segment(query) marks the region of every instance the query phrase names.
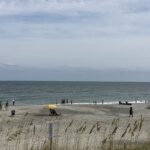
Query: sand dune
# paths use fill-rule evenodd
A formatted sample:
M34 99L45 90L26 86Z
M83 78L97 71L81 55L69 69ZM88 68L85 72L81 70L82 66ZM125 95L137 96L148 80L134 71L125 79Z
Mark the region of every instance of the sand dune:
M137 121L137 129L141 118L141 114L144 119L141 131L138 133L138 141L145 141L149 138L150 132L149 126L150 122L150 109L146 108L147 104L133 104L134 116L133 118L129 118L129 106L117 105L58 105L56 109L62 115L57 117L49 116L49 111L45 109L41 105L19 106L11 107L6 111L4 110L0 111L0 138L1 136L0 145L0 150L4 149L19 150L27 148L31 148L42 147L44 143L48 142L48 127L49 123L53 123L53 133L54 141L57 142L57 146L61 146L65 143L62 141L69 137L70 147L75 141L75 136L79 136L82 144L86 142L90 134L91 141L91 145L97 142L96 140L92 141L92 137L99 140L103 138L113 130L113 122L115 118L116 124L118 127L117 131L115 135L115 141L120 140L120 138L129 123L132 127ZM10 117L10 112L12 109L16 109L16 114L14 117ZM102 137L97 138L98 134L98 125L101 129L101 133ZM123 140L127 140L132 135L128 134ZM90 130L94 124L95 124L93 131ZM91 135L90 131L93 133ZM136 134L134 134L133 139ZM71 124L69 128L70 122ZM79 133L79 135L76 134Z

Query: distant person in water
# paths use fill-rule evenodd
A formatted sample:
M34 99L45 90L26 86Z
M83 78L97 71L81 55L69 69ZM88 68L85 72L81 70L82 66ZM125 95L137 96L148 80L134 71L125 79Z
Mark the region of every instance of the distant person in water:
M15 100L14 99L12 101L14 107L15 103Z
M0 100L0 110L2 110L2 102Z
M68 99L66 99L66 103L68 104Z
M6 111L7 110L9 105L8 101L6 101L5 106Z
M71 99L70 103L72 104L73 103Z
M134 108L130 107L129 112L129 117L132 116L133 118L133 109Z
M102 100L102 104L104 104L104 100Z
M97 104L97 103L96 99L94 102L93 100L93 104Z
M62 99L61 102L61 104L65 104L65 99Z

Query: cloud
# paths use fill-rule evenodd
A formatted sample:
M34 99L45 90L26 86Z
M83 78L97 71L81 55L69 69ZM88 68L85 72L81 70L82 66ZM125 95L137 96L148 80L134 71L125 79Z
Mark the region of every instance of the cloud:
M133 1L127 0L122 0L124 1L116 0L92 0L94 1L88 0L12 0L0 0L0 14L3 15L25 14L36 13L50 13L65 14L71 16L75 16L82 12L94 12L104 15L102 14L114 15L112 14L128 13L146 12L150 10L150 4L149 0L142 0L144 1L136 0L131 0Z
M15 70L19 68L20 67L14 64L15 63L7 62L0 62L0 71L11 70Z
M1 0L0 3L0 13L1 15L8 14L19 14L40 13L65 13L69 12L68 15L74 15L72 16L78 15L77 12L84 11L91 11L90 7L89 9L90 4L92 4L91 2L87 0L88 1L83 0L79 1L80 0L25 0L27 1L21 0L12 0L14 1L8 0Z
M0 0L0 28L1 38L8 37L32 37L55 38L86 37L92 37L115 36L130 36L134 35L141 36L141 35L148 36L150 35L149 27L150 23L149 16L150 18L150 1L146 0L141 1L139 0L132 0L134 1L125 0L122 1L118 0L58 0Z

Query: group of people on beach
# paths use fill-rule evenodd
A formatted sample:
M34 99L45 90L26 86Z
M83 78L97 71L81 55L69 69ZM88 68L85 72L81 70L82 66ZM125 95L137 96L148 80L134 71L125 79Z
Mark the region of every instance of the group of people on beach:
M9 102L7 100L4 105L5 109L6 110L7 110L9 106ZM3 108L3 105L1 100L0 102L0 110L4 109Z
M94 102L93 100L93 104L97 104L97 103L96 99ZM104 100L103 101L102 99L101 104L104 104Z
M1 100L0 103L0 110L2 110L4 105L6 111L7 109L8 111L9 103L7 100L3 106L3 104ZM12 103L13 107L15 104L15 100L13 98Z
M61 102L61 104L69 104L69 100L67 99L62 99ZM74 103L72 101L72 100L70 100L70 104Z

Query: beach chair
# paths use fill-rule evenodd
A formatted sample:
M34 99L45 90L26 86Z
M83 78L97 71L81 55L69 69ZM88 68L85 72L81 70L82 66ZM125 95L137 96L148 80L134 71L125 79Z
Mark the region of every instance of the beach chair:
M50 114L48 115L53 116L58 116L61 115L57 113L55 109L50 109Z
M11 115L12 117L15 116L15 110L11 110Z

